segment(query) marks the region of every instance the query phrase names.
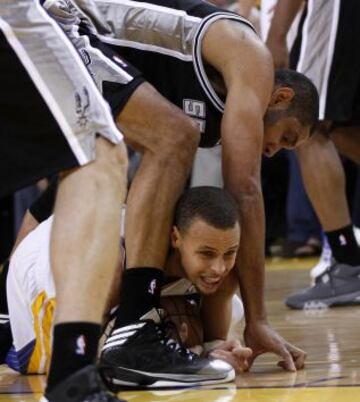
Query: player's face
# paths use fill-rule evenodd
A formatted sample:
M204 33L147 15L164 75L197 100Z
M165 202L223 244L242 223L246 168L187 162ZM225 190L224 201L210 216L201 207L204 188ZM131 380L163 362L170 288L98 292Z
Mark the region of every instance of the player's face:
M309 138L310 132L310 127L305 127L300 123L296 117L289 116L285 113L276 113L278 117L272 116L266 116L264 123L263 155L267 157L271 157L277 153L281 149L288 149L290 150L296 148Z
M280 149L293 149L300 145L307 140L310 134L310 127L306 127L301 124L297 117L290 112L293 98L296 95L292 88L286 87L278 87L274 89L267 111L264 118L264 127L263 152L263 156L271 157L277 153Z
M240 239L240 228L237 222L233 228L224 230L216 228L199 219L195 219L187 230L182 235L175 227L173 234L173 247L179 251L182 266L187 277L196 287L202 294L211 294L217 290L226 276L234 266Z

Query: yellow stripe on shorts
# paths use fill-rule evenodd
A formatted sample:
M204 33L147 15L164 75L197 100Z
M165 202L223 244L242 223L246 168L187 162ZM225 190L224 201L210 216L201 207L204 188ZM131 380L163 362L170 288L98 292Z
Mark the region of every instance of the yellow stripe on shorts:
M28 374L42 374L47 372L49 366L51 351L51 333L54 311L56 303L54 298L48 299L45 291L42 291L36 298L31 307L34 321L35 341L35 345L34 350L31 356L27 371Z

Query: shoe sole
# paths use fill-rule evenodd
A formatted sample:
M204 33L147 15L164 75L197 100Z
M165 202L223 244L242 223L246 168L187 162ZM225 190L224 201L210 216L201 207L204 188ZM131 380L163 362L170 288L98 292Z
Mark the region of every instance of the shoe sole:
M316 299L303 303L290 303L286 301L287 306L293 309L308 310L325 309L330 307L356 305L360 304L360 291L347 294L324 299Z
M112 378L108 379L114 387L138 387L149 388L190 387L204 385L209 385L225 383L233 381L235 378L235 371L231 370L226 377L221 378L199 379L191 378L191 375L185 376L173 375L173 378L169 378L169 375L163 374L158 374L155 376L154 374L136 370L132 370L116 367L116 373L119 378Z

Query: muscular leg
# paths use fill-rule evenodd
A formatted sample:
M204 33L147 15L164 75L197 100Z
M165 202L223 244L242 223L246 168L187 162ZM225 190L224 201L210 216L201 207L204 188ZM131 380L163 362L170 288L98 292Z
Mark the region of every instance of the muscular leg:
M85 366L92 363L96 356L98 337L107 297L113 277L119 251L120 231L120 209L125 197L126 187L127 155L124 144L113 146L104 139L99 138L96 145L97 157L96 161L66 174L61 180L56 201L53 227L51 237L51 265L55 283L57 298L57 307L55 320L53 353L48 381L48 391L68 375Z
M345 191L345 177L343 168L337 151L332 141L319 129L309 141L308 141L297 150L297 154L306 190L324 230L331 231L349 225L351 221Z
M286 303L289 307L299 309L339 305L350 305L357 302L360 290L360 283L358 279L360 266L360 249L357 244L354 234L346 198L344 172L336 148L329 136L323 134L321 130L317 130L313 137L297 151L305 186L314 208L325 231L335 262L333 266L329 260L329 265L317 265L312 272L312 276L317 278L313 286L291 295L286 299Z
M142 84L131 98L117 120L118 125L122 128L127 142L142 153L142 161L130 189L127 201L126 236L127 267L152 267L163 268L169 244L169 236L175 204L189 174L193 159L199 140L199 133L191 119L157 93L149 84Z
M344 171L338 154L334 144L331 140L324 132L323 128L319 125L318 129L312 138L297 151L298 156L306 190L327 236L333 255L337 262L352 265L360 265L360 250L356 242L352 228L350 215L346 196Z
M125 199L127 160L124 145L113 146L104 139L98 138L97 143L97 160L64 176L59 186L55 209L54 223L51 240L51 255L52 269L57 290L57 301L59 308L57 309L56 322L85 321L100 323L103 315L106 299L114 273L119 251L120 231L120 208Z
M188 176L199 139L199 134L193 121L180 110L165 99L147 82L138 87L118 117L117 122L125 136L126 141L136 150L142 153L142 160L131 186L127 201L127 211L125 231L125 238L127 257L127 270L123 276L120 306L115 324L115 329L137 320L154 307L159 307L161 283L163 279L163 269L168 249L173 212L175 204Z

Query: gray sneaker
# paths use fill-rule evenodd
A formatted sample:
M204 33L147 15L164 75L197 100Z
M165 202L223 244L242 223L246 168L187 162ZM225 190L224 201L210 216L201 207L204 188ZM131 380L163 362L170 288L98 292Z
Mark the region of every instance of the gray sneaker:
M291 295L285 300L285 304L292 309L319 309L337 306L360 304L360 266L352 266L345 264L335 263L330 267L321 275L317 277L313 286Z

